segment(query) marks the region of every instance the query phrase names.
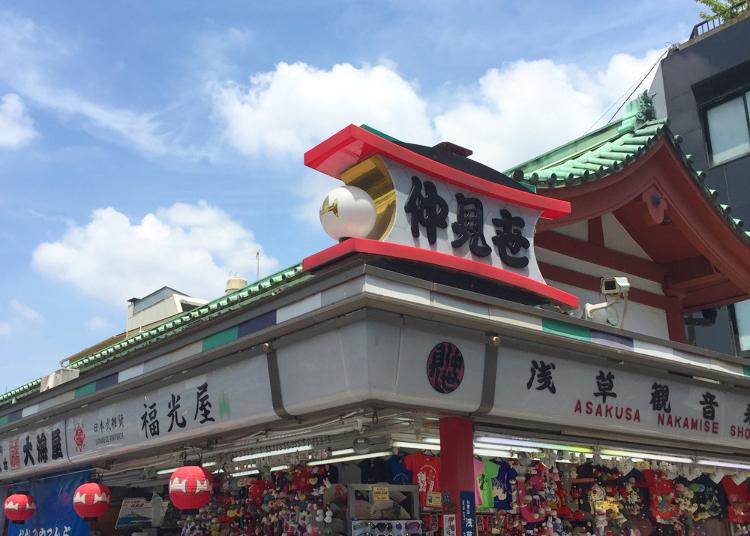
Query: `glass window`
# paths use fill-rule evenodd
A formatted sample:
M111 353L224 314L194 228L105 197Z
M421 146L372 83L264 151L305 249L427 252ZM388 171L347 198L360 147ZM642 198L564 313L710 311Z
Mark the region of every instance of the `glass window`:
M750 301L744 301L735 304L734 306L736 322L736 326L739 343L740 351L745 352L750 350Z
M723 103L707 110L707 116L713 164L715 165L750 152L750 135L745 100L750 98L747 94Z
M688 334L688 338L691 343L699 347L731 355L737 355L737 342L735 338L735 329L729 311L727 307L722 307L717 309L715 319L710 314L694 313L686 318L686 322Z

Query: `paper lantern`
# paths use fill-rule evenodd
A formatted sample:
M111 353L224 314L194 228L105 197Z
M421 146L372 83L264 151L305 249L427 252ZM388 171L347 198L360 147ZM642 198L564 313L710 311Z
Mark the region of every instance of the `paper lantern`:
M376 222L376 210L374 202L368 193L357 187L347 185L335 188L328 193L319 211L320 221L327 234L336 240L357 237L363 238L368 236Z
M169 481L169 493L170 499L175 508L182 510L196 510L204 506L210 501L211 495L211 478L201 466L184 466L175 470L172 474Z
M10 495L5 501L4 506L6 518L15 523L23 523L35 514L36 508L36 504L32 496L24 493L18 493Z
M75 491L73 501L73 506L76 513L82 518L86 520L93 520L105 514L109 507L111 496L110 489L105 485L95 482L89 482L81 485Z

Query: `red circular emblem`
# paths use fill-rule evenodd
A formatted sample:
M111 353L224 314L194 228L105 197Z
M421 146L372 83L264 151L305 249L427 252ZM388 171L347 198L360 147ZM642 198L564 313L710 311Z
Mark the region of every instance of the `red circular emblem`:
M437 391L444 394L450 393L456 390L461 384L464 374L464 360L462 354L456 345L448 342L441 342L433 347L428 357L426 369L429 382L432 387Z

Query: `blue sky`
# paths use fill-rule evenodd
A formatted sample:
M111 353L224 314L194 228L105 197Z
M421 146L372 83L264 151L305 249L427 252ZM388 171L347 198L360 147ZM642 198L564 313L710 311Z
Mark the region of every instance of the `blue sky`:
M302 152L349 123L366 123L402 139L427 144L447 139L474 149L476 159L503 169L586 132L651 66L668 44L685 40L701 9L690 0L611 2L570 1L252 2L25 2L4 2L0 10L0 364L0 389L11 388L53 370L59 360L124 329L127 297L139 297L166 284L198 297L215 298L230 273L255 278L255 251L262 249L262 272L283 268L330 244L316 222L316 206L335 183L302 166Z

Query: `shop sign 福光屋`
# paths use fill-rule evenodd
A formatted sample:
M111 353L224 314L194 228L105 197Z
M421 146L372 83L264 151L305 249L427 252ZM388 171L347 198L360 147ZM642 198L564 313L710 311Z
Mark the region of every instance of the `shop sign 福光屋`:
M13 479L64 464L85 462L100 456L129 452L144 447L197 436L226 429L271 420L274 415L265 361L261 359L246 359L241 361L220 366L210 372L172 382L157 388L127 394L104 403L92 402L85 408L72 413L64 420L43 428L14 433L0 440L0 479Z

